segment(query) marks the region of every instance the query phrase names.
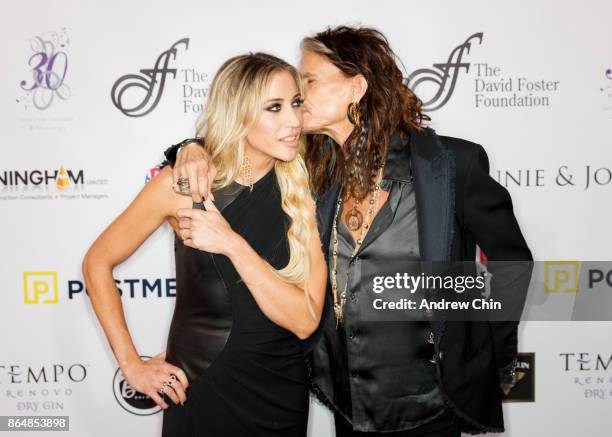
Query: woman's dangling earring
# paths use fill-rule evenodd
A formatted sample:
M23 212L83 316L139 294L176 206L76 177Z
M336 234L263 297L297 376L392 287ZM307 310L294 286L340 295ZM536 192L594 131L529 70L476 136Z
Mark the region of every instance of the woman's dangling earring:
M361 115L362 117L361 111L357 102L351 102L348 106L347 113L349 121L358 128L361 126Z
M240 171L243 179L249 186L251 191L253 190L253 182L252 171L251 167L250 162L246 154L243 155L243 160L242 162Z

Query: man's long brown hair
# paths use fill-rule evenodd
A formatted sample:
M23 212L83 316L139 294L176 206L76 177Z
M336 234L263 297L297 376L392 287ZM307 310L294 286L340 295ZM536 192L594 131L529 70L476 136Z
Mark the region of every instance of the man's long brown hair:
M399 129L410 127L421 131L423 122L431 119L421 112L422 102L406 85L395 54L392 50L385 36L375 28L340 26L335 28L329 28L311 37L303 38L301 45L302 52L313 52L324 56L348 77L353 77L359 74L363 75L368 84L367 91L359 103L359 107L362 115L362 128L353 130L342 147L342 152L333 144L332 139L323 134L308 135L305 158L313 188L317 194L321 194L332 184L340 180L345 193L350 193L351 197L360 201L366 197L386 156L386 152L391 136ZM328 165L332 166L328 177Z

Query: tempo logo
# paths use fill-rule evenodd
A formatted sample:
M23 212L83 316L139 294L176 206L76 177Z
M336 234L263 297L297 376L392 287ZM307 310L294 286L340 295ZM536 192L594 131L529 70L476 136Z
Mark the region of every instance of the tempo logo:
M580 265L579 261L545 261L544 264L545 276L544 281L545 291L549 293L557 293L561 291L568 293L574 293L578 292L578 288L580 276Z
M58 281L57 272L51 271L40 271L36 272L23 272L23 280L24 300L25 304L36 304L40 303L47 304L54 304L58 303Z

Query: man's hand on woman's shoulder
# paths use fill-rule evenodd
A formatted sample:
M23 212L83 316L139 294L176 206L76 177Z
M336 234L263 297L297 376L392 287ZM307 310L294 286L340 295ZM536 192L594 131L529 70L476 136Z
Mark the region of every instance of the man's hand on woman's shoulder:
M188 180L189 194L192 198L194 202L200 202L210 196L214 201L214 196L211 191L212 183L216 175L216 169L207 150L200 144L194 141L184 145L180 149L180 153L177 153L175 162L168 160L173 169L173 184L175 191L179 192L178 187L180 180Z

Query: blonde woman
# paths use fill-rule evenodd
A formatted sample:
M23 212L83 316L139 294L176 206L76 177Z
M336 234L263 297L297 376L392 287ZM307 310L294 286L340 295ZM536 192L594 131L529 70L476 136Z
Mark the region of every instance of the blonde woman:
M172 169L166 166L138 195L131 205L102 233L89 250L82 264L92 305L127 380L133 388L148 395L164 409L163 436L306 436L309 401L303 357L303 342L317 329L323 309L327 271L316 223L315 210L304 163L299 153L302 121L299 75L291 65L271 55L257 53L234 57L223 64L213 81L207 105L198 126L198 135L202 137L217 169L211 195L201 204L193 204L190 197L174 193ZM141 360L128 332L111 269L130 256L166 219L175 231L177 296L166 351L147 361Z

